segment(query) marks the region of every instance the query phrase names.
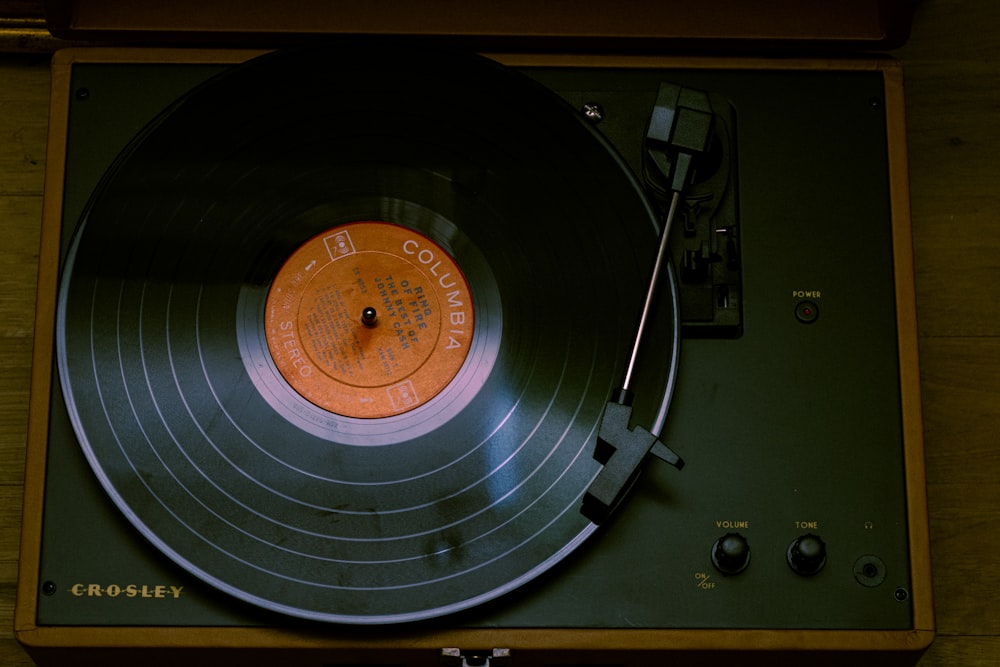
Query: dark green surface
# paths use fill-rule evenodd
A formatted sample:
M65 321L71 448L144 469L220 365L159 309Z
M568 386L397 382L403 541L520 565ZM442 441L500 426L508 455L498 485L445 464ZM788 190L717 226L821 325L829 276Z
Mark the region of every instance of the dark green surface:
M887 174L881 76L872 72L539 72L535 76L558 90L575 106L598 100L608 114L600 127L635 167L646 116L662 78L711 90L732 100L738 120L740 205L744 269L744 334L737 340L685 340L677 393L664 438L688 463L681 473L654 461L622 512L579 551L541 579L482 610L444 621L445 625L761 628L908 628L911 604L896 602L895 592L909 585L896 353ZM218 625L265 621L266 616L203 587L149 549L105 499L77 447L57 397L53 417L41 580L55 582L56 593L39 597L39 624ZM65 218L71 228L101 174L127 140L174 97L217 70L206 66L81 65L75 68L74 87L90 91L72 105ZM738 576L724 577L713 569L709 556L713 542L730 530L719 523L740 521L753 553L749 568ZM797 576L784 561L789 542L807 531L821 535L830 550L826 567L812 578ZM184 586L179 599L72 596L73 584ZM877 587L861 586L854 577L854 562L871 553L886 563L886 580ZM809 326L795 320L796 291L819 291L820 318ZM646 353L645 380L662 372L662 358ZM641 394L638 413L651 421L656 395ZM795 522L815 522L816 528L799 528Z

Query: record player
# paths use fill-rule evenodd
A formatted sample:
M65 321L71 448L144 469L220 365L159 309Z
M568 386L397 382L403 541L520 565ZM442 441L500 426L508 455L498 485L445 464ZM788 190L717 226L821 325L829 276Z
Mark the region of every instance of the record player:
M644 25L628 20L591 43L598 16L542 12L520 41L484 8L485 23L454 18L445 38L405 32L391 20L372 30L374 12L339 16L337 35L283 34L272 49L86 47L59 52L55 62L16 633L38 664L191 664L414 665L649 665L675 661L838 661L866 654L911 663L933 638L900 69L887 57L680 55L659 47ZM78 9L72 35L108 37L107 25ZM240 34L261 36L262 14L250 13ZM666 43L691 50L713 41L697 37ZM743 42L774 46L747 26ZM664 26L665 8L645 8Z

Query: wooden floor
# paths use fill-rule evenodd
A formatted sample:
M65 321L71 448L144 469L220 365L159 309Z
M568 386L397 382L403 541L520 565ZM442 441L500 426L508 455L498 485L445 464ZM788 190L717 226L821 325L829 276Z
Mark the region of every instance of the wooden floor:
M923 667L1000 665L1000 547L990 541L1000 534L1000 142L1000 4L992 0L927 0L919 3L910 42L895 53L905 68L922 380L938 639L920 662ZM47 56L0 55L0 664L14 667L32 664L13 639L11 630L17 563L34 297L46 137L49 72Z

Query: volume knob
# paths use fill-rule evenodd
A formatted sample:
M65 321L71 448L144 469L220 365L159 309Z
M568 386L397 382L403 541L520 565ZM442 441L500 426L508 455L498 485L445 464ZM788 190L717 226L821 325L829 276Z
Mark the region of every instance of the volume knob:
M787 551L787 560L790 567L798 574L805 576L810 576L819 572L824 566L826 562L826 546L824 542L819 536L812 534L805 534L793 541Z
M712 548L711 559L717 570L726 575L740 574L749 565L751 553L749 545L745 537L738 533L728 533L716 541Z

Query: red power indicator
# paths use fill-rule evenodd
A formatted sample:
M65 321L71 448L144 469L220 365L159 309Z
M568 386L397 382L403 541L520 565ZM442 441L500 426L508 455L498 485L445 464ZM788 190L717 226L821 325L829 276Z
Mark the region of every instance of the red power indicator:
M818 308L814 302L810 301L802 301L797 304L795 310L795 316L800 322L809 324L815 322L818 317Z

